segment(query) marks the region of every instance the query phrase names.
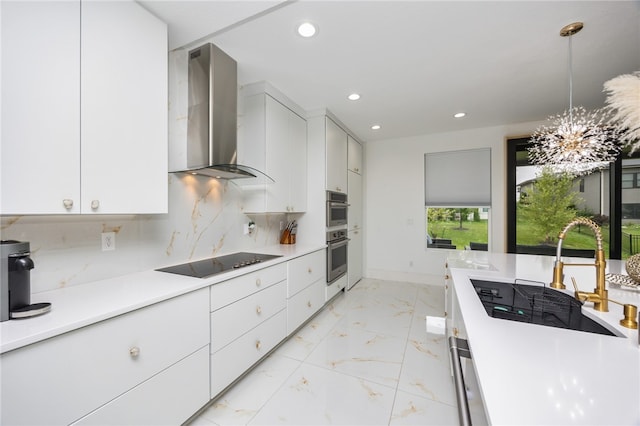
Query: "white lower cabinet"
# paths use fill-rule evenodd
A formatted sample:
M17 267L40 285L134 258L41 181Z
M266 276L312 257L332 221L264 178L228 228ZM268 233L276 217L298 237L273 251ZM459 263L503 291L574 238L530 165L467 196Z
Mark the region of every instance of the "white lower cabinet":
M189 357L209 344L209 306L208 289L203 289L140 309L3 354L0 358L0 369L2 376L1 408L1 425L56 425L73 423L103 406L110 423L127 423L152 424L157 418L176 419L178 423L185 420L205 403L209 395L203 392L201 374ZM195 383L189 398L181 398L184 389L171 383L171 377L177 376L184 382ZM105 405L110 403L128 407L126 413L121 413L111 422L111 413L115 413ZM94 423L89 416L86 423ZM153 387L150 379L159 385ZM165 405L158 401L171 401Z
M286 301L287 267L286 262L210 286L210 296L211 312L210 316L211 344L210 372L211 376L210 395L212 399L250 368L286 337Z
M326 255L325 250L320 250L294 259L288 262L287 310L287 334L291 334L310 317L323 307L325 299L325 293L326 281L325 277L326 261Z
M272 349L286 337L286 311L283 309L275 315L235 340L227 346L211 355L211 399L217 395L261 359Z
M329 301L347 286L348 278L348 274L345 274L340 278L329 285L325 285L325 301Z
M287 334L293 333L301 325L323 307L325 300L325 292L326 282L323 280L318 280L306 288L287 300Z

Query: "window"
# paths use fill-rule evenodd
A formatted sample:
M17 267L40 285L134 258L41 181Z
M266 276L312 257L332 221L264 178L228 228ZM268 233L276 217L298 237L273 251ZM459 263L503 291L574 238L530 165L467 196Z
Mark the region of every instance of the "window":
M488 250L489 221L491 200L491 150L487 149L480 149L440 152L425 154L425 194L426 240L427 248Z
M606 257L614 259L624 259L640 251L640 153L629 156L628 152L623 152L619 158L606 169L584 176L584 193L579 194L582 200L574 206L580 216L591 216L601 227ZM532 183L522 178L523 172L529 168L527 148L528 138L507 139L507 251L513 253L530 253L555 255L555 247L551 245L544 246L537 241L527 240L527 224L523 223L518 213L518 204L522 199L525 188ZM595 248L592 236L586 234L584 229L578 230L576 226L571 232L577 231L585 234L576 239L567 237L563 243L563 247L576 248L578 255L580 250ZM583 252L584 257L592 257L589 252Z
M627 170L623 169L622 176L622 189L636 188L640 188L640 170L629 168Z

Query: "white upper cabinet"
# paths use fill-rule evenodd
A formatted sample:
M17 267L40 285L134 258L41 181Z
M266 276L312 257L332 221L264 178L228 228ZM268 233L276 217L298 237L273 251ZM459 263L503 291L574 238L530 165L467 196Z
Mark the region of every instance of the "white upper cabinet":
M133 1L93 2L66 1L62 2L2 2L2 178L0 182L2 193L1 214L128 213L165 213L167 209L167 26Z
M243 90L243 95L249 94L243 98L243 110L238 145L238 162L262 171L273 179L274 183L244 186L245 201L244 212L262 213L267 212L305 212L307 205L307 121L287 106L271 95L276 90L268 87L269 93L251 93L256 87L249 87L247 91Z
M347 161L347 133L327 116L326 121L326 189L332 191L346 193L347 189L347 172L348 168Z
M348 170L362 175L362 145L355 139L348 134Z

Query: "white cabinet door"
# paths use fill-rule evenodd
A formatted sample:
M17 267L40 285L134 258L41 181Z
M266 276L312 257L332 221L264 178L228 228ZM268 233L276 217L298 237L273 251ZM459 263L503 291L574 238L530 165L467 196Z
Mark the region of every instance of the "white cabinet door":
M348 230L361 229L362 227L362 176L354 172L350 171L348 173L348 199L349 205L347 214Z
M180 425L209 401L209 375L205 373L209 370L209 349L208 345L110 402L72 425L94 426L113 425ZM162 402L151 406L152 401Z
M82 212L103 214L122 213L166 213L168 208L167 93L168 50L166 25L133 1L103 2L87 1L82 4L81 96L82 188Z
M348 244L348 255L347 253L348 270L347 274L348 278L348 290L362 278L363 270L363 253L362 231L358 229L348 231L348 236L350 240Z
M326 276L326 252L324 249L290 260L287 264L288 271L287 278L287 298L291 297L319 279L325 280Z
M290 111L270 96L265 95L265 111L266 117L265 124L266 128L265 145L264 149L266 158L265 169L265 173L274 179L275 183L266 185L266 211L280 212L287 211L289 204L289 170L287 166L291 162L289 148L290 143L289 138L289 117Z
M359 174L362 174L362 147L360 143L348 134L348 170L352 171Z
M327 163L326 176L326 189L332 191L346 193L347 189L347 133L327 116L326 121L326 159Z
M2 93L0 192L0 214L50 214L79 213L80 207L80 1L45 2L0 2L1 17ZM70 207L66 209L62 200L68 200Z
M318 280L287 300L287 334L289 335L295 331L308 319L324 306L325 296L325 291L326 283L323 278Z
M290 112L289 117L290 144L289 142L290 158L294 159L285 165L288 169L290 173L289 178L289 207L291 212L305 212L307 209L307 123L305 119L292 112Z

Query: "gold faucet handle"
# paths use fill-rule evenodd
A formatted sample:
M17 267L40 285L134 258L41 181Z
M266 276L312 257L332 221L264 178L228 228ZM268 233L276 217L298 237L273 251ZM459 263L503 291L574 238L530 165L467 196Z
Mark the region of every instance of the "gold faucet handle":
M575 290L575 297L578 301L582 302L586 302L589 301L589 297L588 293L582 292L579 289L576 282L575 277L572 276L571 279L572 282Z

